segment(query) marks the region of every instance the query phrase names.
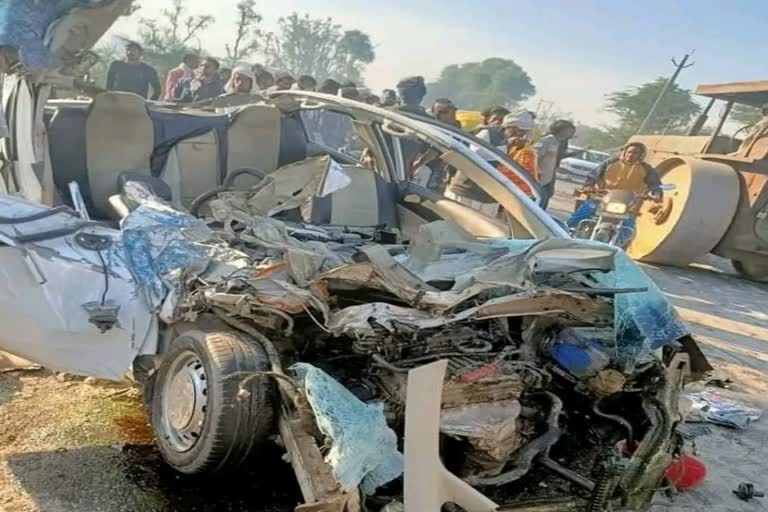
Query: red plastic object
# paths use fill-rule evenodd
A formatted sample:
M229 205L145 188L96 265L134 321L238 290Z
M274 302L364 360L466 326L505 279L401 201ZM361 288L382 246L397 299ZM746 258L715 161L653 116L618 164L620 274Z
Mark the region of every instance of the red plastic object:
M495 375L497 371L496 365L490 364L486 364L475 370L464 373L459 376L459 381L463 383L467 383L475 381L484 378L490 377Z
M672 484L679 490L687 490L695 487L699 485L706 479L707 473L707 467L700 461L692 456L685 454L671 463L665 474Z

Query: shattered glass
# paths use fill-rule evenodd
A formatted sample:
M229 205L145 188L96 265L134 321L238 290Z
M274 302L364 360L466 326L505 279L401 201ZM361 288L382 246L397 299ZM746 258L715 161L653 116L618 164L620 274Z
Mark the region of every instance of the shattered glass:
M154 309L159 308L168 297L172 298L181 293L185 284L206 270L211 260L209 252L200 243L213 239L213 232L200 220L159 203L146 203L131 213L122 223L122 249L129 267L146 295L147 301Z
M404 472L404 459L398 448L398 440L394 431L387 425L382 404L366 404L353 395L348 389L321 370L308 364L300 363L290 367L302 380L310 404L315 414L320 431L333 442L326 460L333 468L337 479L345 491L350 492L360 486L364 494L373 495L377 488L399 477Z

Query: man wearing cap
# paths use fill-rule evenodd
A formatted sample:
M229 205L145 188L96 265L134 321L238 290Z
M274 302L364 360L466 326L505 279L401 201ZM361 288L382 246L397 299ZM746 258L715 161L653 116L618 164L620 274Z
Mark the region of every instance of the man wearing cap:
M535 127L534 117L527 111L521 111L506 115L502 123L507 140L507 152L511 159L516 162L534 178L538 180L536 165L536 154L534 149L530 142L530 133Z
M421 104L427 92L423 76L415 76L401 80L397 85L397 91L402 103L397 110L419 115L428 116L426 111Z
M254 77L250 68L246 66L239 66L234 69L231 79L225 88L226 92L232 94L238 93L243 94L251 94L255 82Z
M143 49L138 43L130 42L125 46L126 56L125 61L114 61L109 67L106 86L107 90L133 93L152 100L157 100L161 93L161 84L156 70L142 61L144 53Z

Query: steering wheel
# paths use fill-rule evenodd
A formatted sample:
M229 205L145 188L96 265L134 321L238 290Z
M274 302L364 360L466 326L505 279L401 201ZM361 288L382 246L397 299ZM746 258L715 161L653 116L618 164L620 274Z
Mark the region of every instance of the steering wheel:
M256 185L259 185L268 178L268 174L262 171L250 168L241 168L235 170L228 174L224 181L222 186L216 187L197 196L192 202L190 206L190 214L197 218L201 207L215 197L222 193L237 190L234 186L235 180L239 177L246 174L255 177L259 179Z
M735 147L736 137L737 135L743 131L753 128L755 125L753 124L742 127L734 132L731 137L729 143L729 151L737 151L739 147Z

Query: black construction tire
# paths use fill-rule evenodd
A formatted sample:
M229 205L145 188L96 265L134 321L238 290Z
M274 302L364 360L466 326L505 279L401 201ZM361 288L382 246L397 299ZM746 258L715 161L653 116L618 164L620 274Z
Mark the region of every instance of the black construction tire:
M768 283L768 264L765 260L751 261L732 260L732 264L735 270L742 276L753 281L763 283Z
M206 332L189 329L178 336L164 355L158 370L147 383L151 414L150 420L159 450L167 463L181 473L194 474L223 472L237 468L248 460L273 431L274 425L276 397L274 383L270 377L250 378L244 389L250 394L239 397L240 384L246 377L233 374L268 371L270 366L267 355L261 346L242 335L229 332ZM207 401L202 429L193 446L183 451L175 448L172 444L163 422L163 398L169 391L169 373L172 369L174 360L192 351L198 358L204 369Z

